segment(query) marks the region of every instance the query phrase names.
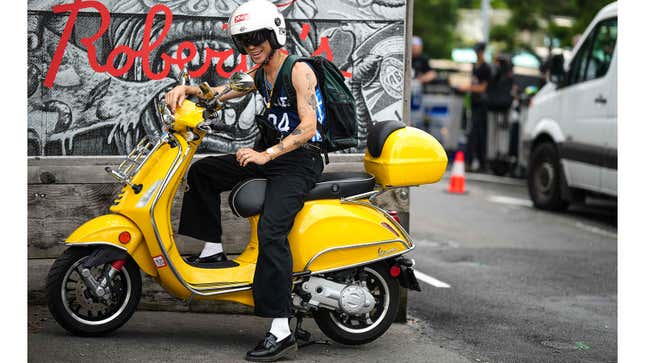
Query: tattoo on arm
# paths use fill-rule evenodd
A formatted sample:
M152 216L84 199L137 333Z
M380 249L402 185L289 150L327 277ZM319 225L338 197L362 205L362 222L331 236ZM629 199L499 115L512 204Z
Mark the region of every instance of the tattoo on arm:
M314 94L311 94L307 102L308 104L315 113L317 109L317 102L316 98Z
M315 78L309 73L306 74L307 84L307 90L309 94L309 96L307 100L307 103L310 107L315 112L317 108L317 102L315 94Z
M308 141L306 140L300 140L300 136L299 138L298 136L303 134L304 132L301 127L302 126L300 126L295 129L294 130L292 133L293 136L296 136L294 140L294 144L296 147L300 147L306 143Z
M314 86L315 80L311 73L307 73L306 76L307 84L307 88L309 91L313 91L314 90Z
M282 141L281 140L278 146L277 146L280 151L283 152L285 151L285 147Z

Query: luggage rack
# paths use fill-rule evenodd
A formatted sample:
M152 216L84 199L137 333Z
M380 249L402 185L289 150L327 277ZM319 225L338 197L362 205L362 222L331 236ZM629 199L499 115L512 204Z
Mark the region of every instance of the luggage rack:
M130 186L137 195L140 192L143 186L142 184L132 184L131 179L137 173L148 158L157 147L158 143L152 143L147 136L145 136L115 170L109 167L105 167L105 171L118 181L123 182Z

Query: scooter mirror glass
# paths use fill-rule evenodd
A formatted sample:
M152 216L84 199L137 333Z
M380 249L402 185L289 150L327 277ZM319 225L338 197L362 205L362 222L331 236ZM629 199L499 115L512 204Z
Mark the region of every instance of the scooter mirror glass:
M191 79L187 68L185 67L184 67L177 77L177 80L180 85L188 85L191 83Z
M250 90L254 87L254 78L249 75L245 73L241 72L236 72L230 77L230 81L229 86L232 90L239 92L246 92Z

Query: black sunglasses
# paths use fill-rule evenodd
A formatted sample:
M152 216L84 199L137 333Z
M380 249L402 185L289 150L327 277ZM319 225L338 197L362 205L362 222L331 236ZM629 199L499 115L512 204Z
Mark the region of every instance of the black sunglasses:
M235 36L236 40L243 46L257 46L261 44L268 39L268 31L264 29L256 31L242 34Z

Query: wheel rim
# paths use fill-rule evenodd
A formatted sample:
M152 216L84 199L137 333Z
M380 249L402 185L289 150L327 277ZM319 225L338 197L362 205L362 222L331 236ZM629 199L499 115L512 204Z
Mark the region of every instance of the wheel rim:
M62 281L61 288L61 296L64 308L69 315L75 320L81 323L89 325L101 325L109 323L118 317L124 310L130 300L132 287L131 281L126 266L123 266L119 272L115 274L109 286L110 287L111 295L109 300L101 299L95 297L91 295L80 274L77 269L87 257L87 256L78 260L67 270ZM103 269L111 267L108 263L90 268L90 271L95 278L102 274Z
M365 282L368 289L376 301L374 308L364 317L358 316L354 316L341 312L334 311L330 313L331 320L341 329L347 332L355 334L368 332L379 326L387 314L390 304L390 292L387 284L381 275L371 268L367 267L363 270L369 274Z
M555 167L550 163L546 161L540 163L536 171L535 178L535 183L537 191L542 195L549 195L553 189L555 177Z

